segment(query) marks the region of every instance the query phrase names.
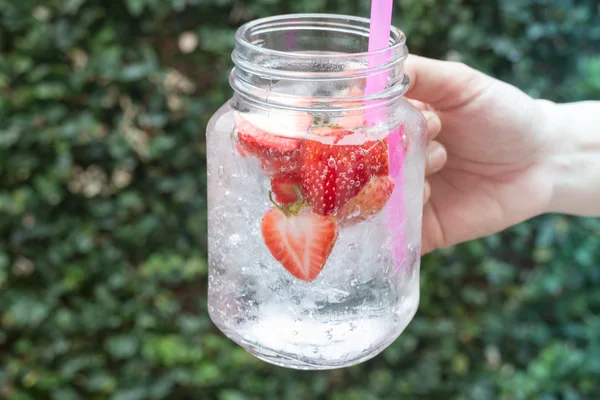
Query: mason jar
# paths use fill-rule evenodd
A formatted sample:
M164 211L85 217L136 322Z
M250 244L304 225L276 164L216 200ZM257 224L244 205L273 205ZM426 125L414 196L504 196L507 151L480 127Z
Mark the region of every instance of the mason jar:
M272 364L299 369L327 369L349 366L370 359L386 348L402 333L418 308L421 224L424 181L426 120L403 96L409 84L403 65L408 53L405 35L393 26L388 48L368 53L369 20L348 15L298 14L259 19L246 24L237 31L230 82L234 95L212 118L207 126L209 274L208 302L211 319L225 335L257 357Z

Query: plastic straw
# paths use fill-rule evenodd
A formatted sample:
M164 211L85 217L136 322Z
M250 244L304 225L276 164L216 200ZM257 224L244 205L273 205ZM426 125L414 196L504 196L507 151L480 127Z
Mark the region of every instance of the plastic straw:
M372 0L371 5L370 31L368 47L368 52L374 52L389 47L389 42L391 26L393 0ZM368 76L366 83L365 94L369 95L380 91L385 88L387 77L385 73ZM382 52L371 56L369 60L369 67L375 67L384 64L387 60L389 56L389 52Z
M403 223L405 215L403 197L403 174L402 167L404 159L404 151L402 143L404 134L402 126L399 129L389 134L387 138L389 152L390 174L395 180L395 189L389 201L388 209L390 222L388 226L392 237L392 252L397 268L396 273L405 266L405 244L403 228ZM375 52L389 47L392 15L393 0L371 0L371 7L370 30L368 52ZM365 94L369 95L385 90L388 73L384 72L368 76L366 81ZM380 52L369 57L369 67L376 67L386 63L390 57L390 52ZM375 111L367 113L365 122L370 125L375 125L384 117L384 110L375 105Z

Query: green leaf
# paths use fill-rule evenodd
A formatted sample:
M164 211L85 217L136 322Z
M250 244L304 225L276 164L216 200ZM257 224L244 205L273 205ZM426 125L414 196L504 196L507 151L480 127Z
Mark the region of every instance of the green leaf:
M134 336L129 334L124 334L122 335L114 336L109 338L106 343L106 349L110 355L117 359L125 359L131 357L136 353L138 349L139 343L138 339Z
M121 75L122 80L127 81L133 81L141 79L147 76L151 70L149 65L145 64L133 64L125 66L122 70L120 75Z
M147 389L143 388L134 388L132 389L128 389L120 391L111 396L110 400L143 400L147 399Z
M126 0L126 4L129 11L131 15L136 17L140 16L143 11L145 4L145 0Z

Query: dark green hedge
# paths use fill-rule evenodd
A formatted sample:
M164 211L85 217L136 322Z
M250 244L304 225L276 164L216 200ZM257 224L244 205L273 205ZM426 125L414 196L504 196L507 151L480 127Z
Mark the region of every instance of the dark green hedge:
M285 399L595 399L600 391L600 221L548 215L495 236L425 257L422 272L422 301L417 317L400 339L378 358L353 368L317 373L279 369L253 359L214 329L206 313L205 126L210 114L231 95L226 80L234 28L251 18L287 12L335 12L368 16L368 3L343 0L125 0L0 0L0 397L10 400ZM396 0L396 24L407 32L411 51L428 56L460 58L533 94L561 101L600 97L600 11L596 0Z

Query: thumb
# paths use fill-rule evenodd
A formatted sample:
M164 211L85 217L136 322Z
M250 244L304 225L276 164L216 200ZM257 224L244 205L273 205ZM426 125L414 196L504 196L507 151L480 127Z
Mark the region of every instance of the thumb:
M491 78L473 69L462 63L436 60L409 54L405 64L405 72L410 80L410 85L405 97L427 103L439 110L443 110L464 105L473 99L485 89Z

